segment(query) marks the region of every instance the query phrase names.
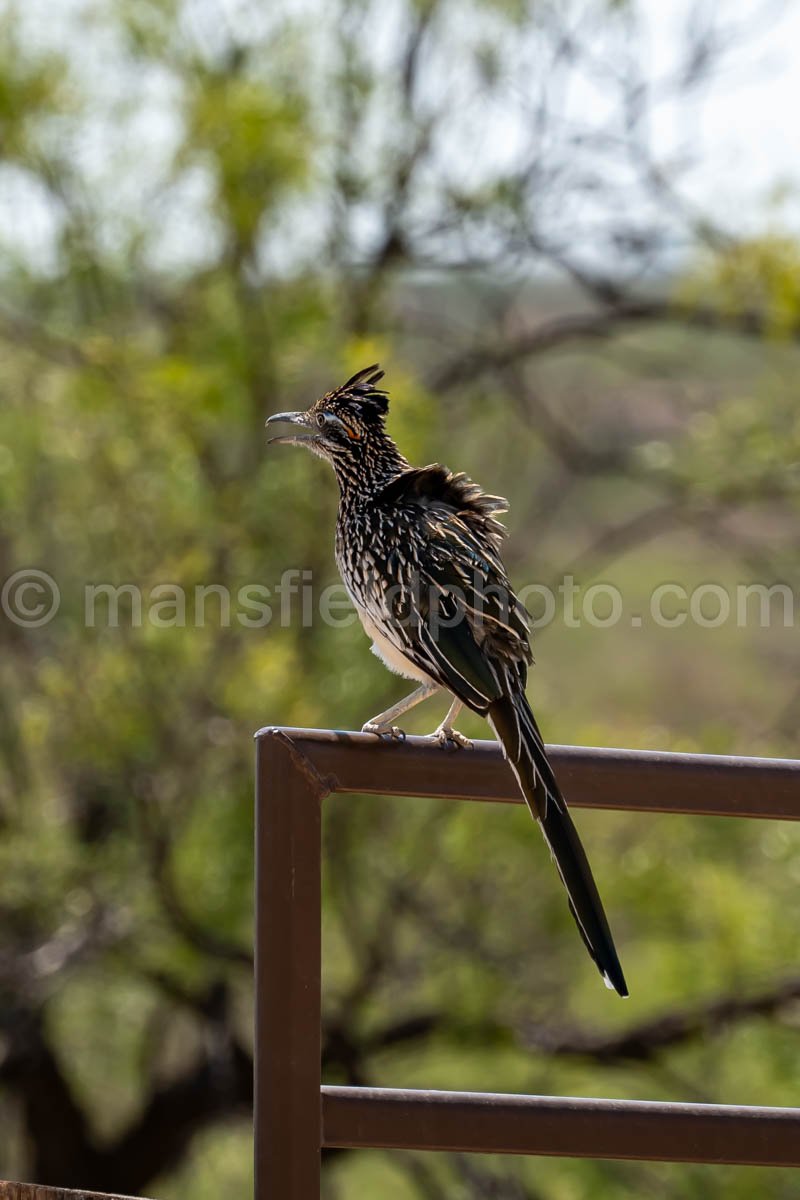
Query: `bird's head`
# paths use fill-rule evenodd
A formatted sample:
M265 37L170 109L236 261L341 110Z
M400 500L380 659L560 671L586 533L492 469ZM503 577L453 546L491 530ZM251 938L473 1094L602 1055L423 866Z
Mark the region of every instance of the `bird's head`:
M375 445L385 439L384 423L388 407L387 393L376 386L384 376L377 363L359 372L340 387L324 395L306 411L281 413L270 416L266 422L267 426L284 423L292 427L291 432L270 439L270 443L303 445L319 456L332 462L335 467L363 459Z

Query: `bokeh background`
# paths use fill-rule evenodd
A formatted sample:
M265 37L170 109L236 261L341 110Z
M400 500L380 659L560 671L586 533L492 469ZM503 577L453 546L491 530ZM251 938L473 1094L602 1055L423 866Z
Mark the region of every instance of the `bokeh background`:
M29 629L18 613L0 618L0 1177L177 1199L251 1195L252 731L268 723L354 727L402 694L354 623L338 630L292 606L289 620L251 629L210 596L202 624L194 607L195 586L276 586L285 568L311 572L315 593L333 582L334 479L311 455L265 447L265 415L305 405L361 367L380 359L393 397L389 428L412 461L444 461L511 499L507 564L516 583L575 584L611 583L624 595L625 618L612 625L557 616L538 631L530 697L550 742L786 756L798 754L800 239L793 42L800 34L796 5L695 0L292 0L7 0L0 8L0 580L34 566L58 581L61 607L48 623ZM324 1069L327 1081L796 1105L800 1070L800 837L790 824L581 812L577 817L615 928L633 997L624 1005L604 990L581 946L541 839L523 810L342 796L326 803ZM786 1171L437 1155L340 1153L325 1159L326 1200L577 1200L581 1197L798 1197L800 1183ZM721 587L734 597L732 618L718 622L719 591L682 624L662 626L647 617L651 589L664 582ZM143 619L129 590L115 620L85 621L85 587L104 583L141 589ZM735 588L785 586L768 601L736 622ZM187 617L153 607L164 584L187 590ZM442 714L430 703L407 726L427 732Z

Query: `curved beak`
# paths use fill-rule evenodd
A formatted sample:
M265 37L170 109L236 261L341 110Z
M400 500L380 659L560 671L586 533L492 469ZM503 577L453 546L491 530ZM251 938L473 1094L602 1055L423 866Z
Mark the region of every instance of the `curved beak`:
M312 427L306 412L288 412L271 415L267 420L265 426L281 423L290 424L308 432ZM282 435L268 439L268 444L298 444L314 440L314 435L309 432L303 433L297 432Z

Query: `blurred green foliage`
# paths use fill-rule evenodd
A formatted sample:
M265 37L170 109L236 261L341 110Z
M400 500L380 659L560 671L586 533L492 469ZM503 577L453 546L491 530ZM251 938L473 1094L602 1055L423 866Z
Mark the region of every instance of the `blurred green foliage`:
M407 77L370 65L357 31L363 5L343 4L337 27L348 69L327 67L298 23L248 17L248 36L215 25L213 6L107 0L82 10L102 87L85 71L74 28L61 53L26 33L20 7L5 13L0 40L0 170L18 173L52 217L52 255L43 265L5 238L0 376L0 577L35 565L59 582L61 609L42 629L0 622L0 960L2 1175L28 1177L46 1160L21 1098L19 1018L35 1019L97 1146L114 1148L162 1088L201 1059L213 1037L250 1044L252 914L252 731L265 724L355 727L402 692L371 656L360 628L303 622L301 599L276 595L282 571L310 572L315 596L336 579L331 555L336 486L317 460L263 444L266 414L302 406L367 362L381 359L392 394L390 429L412 461L444 460L511 498L509 562L515 581L557 585L566 568L582 588L599 579L622 589L627 619L609 629L557 618L540 632L530 695L550 741L792 756L796 752L798 639L774 611L770 627L631 624L658 583L788 582L797 598L797 244L772 235L723 250L676 289L678 307L703 300L724 318L759 308L765 339L685 326L671 315L597 346L571 341L515 371L479 370L457 388L434 385L438 368L515 329L493 319L513 293L519 319L554 315L575 302L552 284L412 268L406 235L391 229L400 200L430 201L424 181L412 184L421 116L410 108ZM578 942L546 852L525 811L340 796L326 805L325 1020L355 1045L357 1069L331 1055L328 1077L378 1084L783 1104L797 1103L797 1001L754 1018L707 1024L653 1055L600 1061L547 1049L574 1028L598 1037L722 996L746 997L797 975L800 839L788 825L595 813L578 817L619 942L633 997L624 1007L604 993ZM329 1197L594 1197L793 1196L798 1186L784 1172L550 1160L519 1163L370 1154L342 1156L325 1167ZM128 1185L164 1199L248 1194L251 1183L248 1115L242 1100L200 1122L159 1173ZM520 208L521 184L507 177L450 193L457 211L505 223ZM354 261L347 249L366 197L389 196L373 261ZM475 6L502 64L526 5ZM261 629L240 622L239 588L269 587L273 620ZM87 622L86 586L138 588L143 619L129 591L113 621L102 598ZM371 120L385 123L387 160L370 161L356 132ZM140 145L137 104L166 148L158 175ZM119 121L109 161L91 150L91 120ZM426 1034L393 1043L386 1030L412 1016L431 1017ZM212 592L201 624L195 589L217 584L235 597L231 618ZM410 5L410 12L425 34L435 5ZM184 623L170 604L177 586L188 596ZM473 52L479 68L488 48L483 24ZM408 722L415 732L434 724L424 710ZM464 731L484 737L482 724L467 716Z

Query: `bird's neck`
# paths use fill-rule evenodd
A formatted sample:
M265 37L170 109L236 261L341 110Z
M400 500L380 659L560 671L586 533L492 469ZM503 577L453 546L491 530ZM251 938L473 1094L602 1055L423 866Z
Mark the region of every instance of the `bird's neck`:
M333 464L340 490L341 504L358 503L371 499L399 474L409 469L410 465L390 437L382 436L369 440L359 451L358 456L336 459Z

